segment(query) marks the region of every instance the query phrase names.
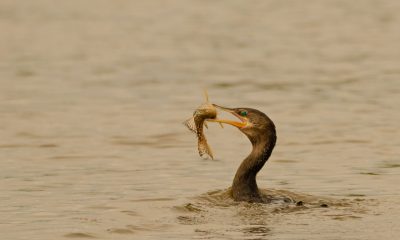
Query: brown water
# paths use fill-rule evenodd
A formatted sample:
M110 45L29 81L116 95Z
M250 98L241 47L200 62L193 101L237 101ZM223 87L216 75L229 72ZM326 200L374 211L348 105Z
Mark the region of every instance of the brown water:
M394 239L400 235L400 138L399 134L400 74L400 2L396 0L378 1L369 0L361 1L227 1L103 1L0 0L0 225L1 239L276 239ZM207 87L212 102L230 107L246 106L259 109L268 114L277 126L278 142L270 160L258 176L259 186L273 195L307 199L304 206L280 202L265 205L233 202L226 193L238 165L250 150L250 143L236 128L213 125L205 132L217 160L203 160L198 157L195 136L181 124L203 100L202 87ZM321 202L327 202L329 207L320 207Z

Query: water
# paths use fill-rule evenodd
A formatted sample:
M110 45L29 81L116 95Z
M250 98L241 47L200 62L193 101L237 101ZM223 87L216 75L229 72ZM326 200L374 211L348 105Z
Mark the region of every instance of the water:
M378 1L211 1L93 1L15 1L1 0L0 5L0 187L0 232L4 239L264 239L393 239L399 235L400 193L399 125L400 61L399 1ZM250 143L236 128L213 125L205 132L217 160L203 160L198 157L195 136L181 124L203 100L202 90L206 86L212 102L229 107L248 106L266 112L277 126L278 142L270 160L258 175L258 186L271 192L318 199L329 199L330 207L298 207L284 204L264 205L233 202L223 193L230 185L237 167L250 150Z

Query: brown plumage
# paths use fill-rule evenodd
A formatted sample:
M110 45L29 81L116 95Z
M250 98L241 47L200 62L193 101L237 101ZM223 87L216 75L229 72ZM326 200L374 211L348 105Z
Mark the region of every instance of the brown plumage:
M267 202L266 197L262 195L258 188L256 180L256 176L270 156L275 145L277 137L274 123L263 113L255 109L247 108L227 108L215 105L218 108L229 112L239 118L240 122L238 121L216 119L211 121L229 124L235 126L248 137L253 147L251 152L241 163L236 173L232 184L231 193L233 198L237 201L262 202Z

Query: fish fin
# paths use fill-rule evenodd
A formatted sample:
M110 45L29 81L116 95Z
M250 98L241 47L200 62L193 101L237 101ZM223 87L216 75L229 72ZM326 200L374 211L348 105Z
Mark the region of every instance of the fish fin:
M209 103L209 98L208 93L206 88L204 88L204 94L206 102L207 103Z
M223 128L224 128L223 124L220 122L219 123L222 129Z
M211 159L214 159L212 151L206 140L203 141L199 142L198 146L199 154L202 157L204 157L205 154L206 156L207 154L206 159L208 155Z
M184 125L191 131L195 133L197 133L196 126L194 120L194 118L192 117L188 119L183 122Z

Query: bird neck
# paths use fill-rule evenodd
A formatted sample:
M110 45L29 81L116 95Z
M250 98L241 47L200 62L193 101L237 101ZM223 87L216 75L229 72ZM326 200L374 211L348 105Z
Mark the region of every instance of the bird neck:
M275 132L269 132L256 139L249 139L252 143L253 147L252 151L247 158L245 158L239 167L234 178L232 188L232 194L234 199L240 201L256 201L260 199L260 195L258 189L256 180L256 176L270 156L275 145L276 139Z

